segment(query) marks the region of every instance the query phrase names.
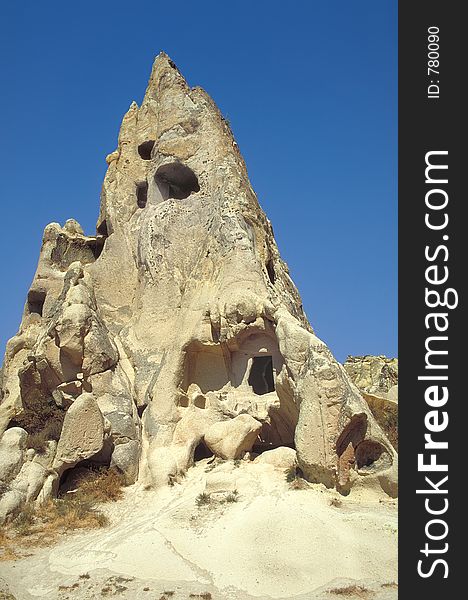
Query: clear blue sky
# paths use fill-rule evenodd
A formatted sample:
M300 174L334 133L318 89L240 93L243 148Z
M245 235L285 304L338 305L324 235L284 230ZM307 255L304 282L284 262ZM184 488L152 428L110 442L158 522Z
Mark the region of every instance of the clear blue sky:
M165 49L191 84L206 88L229 120L243 154L260 203L272 221L279 248L300 291L309 318L318 335L327 342L340 361L348 354L397 354L397 1L393 0L268 1L130 2L100 0L75 2L35 1L0 3L0 62L2 82L0 101L2 218L0 275L2 280L0 347L17 331L27 291L36 267L43 229L50 222L76 218L88 233L94 232L98 211L100 189L106 167L104 156L115 149L120 120L133 99L141 102L155 55Z

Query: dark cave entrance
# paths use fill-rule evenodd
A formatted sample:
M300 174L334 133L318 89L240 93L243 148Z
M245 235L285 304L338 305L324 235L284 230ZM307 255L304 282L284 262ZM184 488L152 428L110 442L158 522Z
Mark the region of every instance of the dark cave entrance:
M141 182L137 183L136 190L137 200L137 204L139 208L145 208L147 203L148 188L148 184L145 180L144 182Z
M154 140L149 140L144 142L138 146L138 152L140 157L144 160L151 160L151 156L152 152L155 142Z
M91 483L103 475L116 470L115 467L110 466L112 453L114 448L113 442L109 439L101 451L90 459L86 459L79 462L73 467L65 470L60 477L57 497L59 498L74 492L83 485Z
M99 235L107 238L109 235L109 231L108 227L107 222L106 220L103 220L99 225L97 228L97 234Z
M43 315L43 309L47 293L45 291L35 290L30 290L28 294L27 302L29 314L37 314L42 317Z
M261 395L271 392L275 390L273 370L273 360L271 355L266 355L264 356L259 356L253 357L252 364L248 380L249 385L253 388L254 394Z
M272 284L275 284L276 278L275 270L274 267L273 262L271 259L266 263L266 268L269 279Z
M214 455L211 451L207 446L203 440L201 440L196 447L194 453L194 462L196 462L204 459L213 457Z
M184 164L175 162L163 165L158 169L155 175L155 181L160 191L163 200L171 199L183 199L188 198L191 194L200 190L198 180L194 172Z

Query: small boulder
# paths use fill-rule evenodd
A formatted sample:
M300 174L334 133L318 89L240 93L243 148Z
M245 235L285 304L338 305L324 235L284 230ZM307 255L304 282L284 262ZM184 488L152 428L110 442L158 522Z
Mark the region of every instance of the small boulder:
M272 450L265 451L254 459L254 464L269 464L276 468L284 470L297 466L297 457L296 452L294 449L287 447L279 447Z
M58 472L62 472L67 468L74 466L80 461L91 457L102 449L104 437L104 419L97 403L93 395L89 393L85 393L78 397L66 413L60 438L58 443L56 455L53 466Z
M111 463L111 467L116 467L124 476L126 484L132 484L136 481L138 474L138 469L140 453L140 445L138 441L134 440L130 440L129 442L115 446L112 456Z
M19 472L25 459L25 452L27 444L27 439L28 435L26 431L19 427L13 427L6 430L0 440L0 481L7 482L14 478Z
M242 458L244 453L251 450L261 428L262 424L251 416L246 414L242 414L230 420L214 423L208 430L205 435L204 440L209 449L217 456L224 459L233 459Z

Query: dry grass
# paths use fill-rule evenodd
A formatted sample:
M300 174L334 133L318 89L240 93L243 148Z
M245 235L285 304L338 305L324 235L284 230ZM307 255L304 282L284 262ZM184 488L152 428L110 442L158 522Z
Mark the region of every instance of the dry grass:
M365 599L369 599L374 595L373 591L360 585L353 584L351 585L332 589L328 590L328 593L340 596L352 597Z
M212 600L212 594L209 592L203 592L198 594L196 593L191 593L189 594L189 598L193 598L203 600Z
M61 534L73 530L91 529L103 527L108 524L108 518L96 508L96 504L118 500L122 495L123 478L113 470L106 471L88 471L87 475L81 475L77 490L56 499L50 500L37 507L31 504L26 505L18 517L0 529L0 560L11 560L21 556L21 552L25 547L42 546L53 544Z
M77 491L72 494L82 499L89 502L100 503L119 500L123 496L122 488L124 484L123 478L118 472L113 469L103 469L99 470L83 469L73 481L73 486ZM67 493L67 496L73 495Z
M29 433L27 442L28 448L33 448L39 454L44 454L48 447L47 442L53 440L58 441L60 437L63 422L58 419L49 420L43 429L32 433Z

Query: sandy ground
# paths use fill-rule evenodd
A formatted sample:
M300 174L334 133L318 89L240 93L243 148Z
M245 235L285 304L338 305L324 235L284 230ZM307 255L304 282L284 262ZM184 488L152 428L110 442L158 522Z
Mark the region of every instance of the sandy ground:
M230 461L214 467L201 460L180 484L158 491L141 489L137 485L126 489L125 500L102 507L111 519L111 525L103 529L68 535L57 546L31 550L31 555L20 560L0 563L0 590L7 590L18 600L41 598L66 600L113 597L176 600L203 597L196 594L210 594L213 600L283 599L292 598L299 600L354 598L389 600L397 597L397 516L395 501L382 496L352 494L345 498L318 485L296 491L285 481L284 472L271 466L244 462L237 466ZM369 592L337 594L329 590L360 585ZM197 496L204 491L210 493L211 503L197 507ZM238 502L225 502L227 494L235 488L238 492Z

